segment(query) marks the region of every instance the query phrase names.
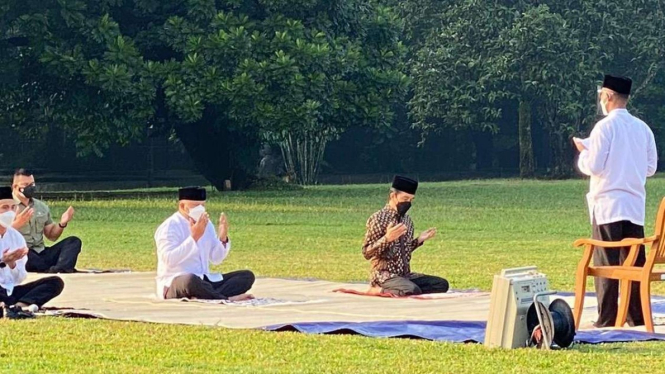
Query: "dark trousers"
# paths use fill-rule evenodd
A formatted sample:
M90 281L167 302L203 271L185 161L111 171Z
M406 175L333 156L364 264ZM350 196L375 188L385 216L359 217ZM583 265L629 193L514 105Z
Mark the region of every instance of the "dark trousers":
M45 248L44 250L38 253L32 250L28 251L28 258L25 269L29 272L52 273L70 273L75 272L75 266L81 249L82 243L80 239L76 237L68 237L50 247Z
M619 282L611 279L595 277L594 282L597 295L599 317L595 323L595 327L610 327L615 325L618 310ZM606 241L620 241L626 238L644 238L644 228L629 221L621 221L597 226L594 219L592 236L594 239ZM594 266L619 266L624 262L629 253L629 247L618 249L595 248L593 256ZM627 318L627 323L631 326L639 326L644 324L640 299L640 282L632 282L631 293ZM639 250L635 266L644 266L646 259L644 245Z
M449 282L445 279L440 277L428 275L423 275L419 277L410 279L402 277L394 277L389 279L382 284L381 285L383 293L388 293L399 296L416 295L434 293L444 293L448 291L449 287Z
M223 274L223 280L219 282L211 282L206 276L202 279L193 274L184 274L174 278L170 286L165 294L165 299L178 298L190 298L214 300L224 299L245 293L251 288L255 280L255 275L250 271L244 270Z
M3 302L7 306L13 305L20 302L28 305L35 304L41 308L46 303L60 294L64 287L64 283L59 277L51 276L28 283L15 286L11 295L7 296L7 292L4 288L0 287L0 302Z

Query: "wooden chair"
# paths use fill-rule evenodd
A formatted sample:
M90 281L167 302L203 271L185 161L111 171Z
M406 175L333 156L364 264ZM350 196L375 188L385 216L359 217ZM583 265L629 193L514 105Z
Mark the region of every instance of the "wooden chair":
M615 327L621 327L625 324L627 316L632 282L640 282L640 295L646 331L653 333L654 329L652 317L650 283L656 281L665 281L665 270L654 270L654 264L665 264L665 240L661 240L664 231L665 215L665 197L660 204L656 220L654 236L642 239L627 239L617 242L608 242L589 239L580 239L574 242L574 247L584 246L584 253L578 265L576 275L574 315L576 331L579 327L582 315L586 285L586 278L590 276L619 280L619 291L620 299ZM630 247L629 254L623 264L619 266L589 266L596 245L608 249L619 249L625 247ZM640 246L650 244L650 249L646 257L646 264L642 267L634 266Z

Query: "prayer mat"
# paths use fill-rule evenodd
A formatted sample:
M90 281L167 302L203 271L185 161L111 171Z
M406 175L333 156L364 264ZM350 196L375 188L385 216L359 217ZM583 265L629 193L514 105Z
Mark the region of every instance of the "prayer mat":
M350 294L361 296L368 296L390 298L406 298L420 300L450 299L465 297L473 297L488 296L491 294L474 289L470 290L452 290L445 293L438 293L404 296L400 296L389 293L383 293L374 291L371 289L368 291L360 291L353 289L340 288L332 291L335 292Z
M289 300L270 298L257 298L239 301L222 300L204 299L194 299L183 298L179 299L172 299L184 302L194 302L208 304L217 304L244 307L260 307L282 305L291 305L311 303L322 302L326 300Z
M89 269L76 269L76 273L91 274L95 274L114 273L129 273L132 271L129 269L100 269L93 268Z
M481 341L489 311L490 294L473 290L469 292L473 297L434 298L426 300L410 298L360 297L355 294L332 291L340 289L366 292L368 284L330 282L321 280L301 280L270 278L258 278L250 292L260 300L269 300L267 305L235 305L159 300L155 294L155 273L132 272L128 273L76 274L59 274L65 283L63 293L45 306L73 308L51 311L52 315L175 324L204 325L243 329L252 328L275 331L290 329L311 333L353 332L376 337L407 336L444 341ZM618 329L588 330L579 332L585 342L627 341L645 339L661 339L662 335L644 333L644 327ZM586 297L582 320L583 327L596 318L596 298L590 294ZM665 317L665 298L654 296L652 305L656 324L662 322ZM550 299L561 298L572 306L574 295L561 292ZM43 274L28 274L28 282L49 275ZM656 333L665 333L665 326L657 325Z

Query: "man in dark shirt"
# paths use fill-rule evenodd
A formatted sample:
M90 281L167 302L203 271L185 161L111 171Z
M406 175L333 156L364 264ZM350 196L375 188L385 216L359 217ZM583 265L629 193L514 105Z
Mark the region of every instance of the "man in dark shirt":
M431 228L425 231L419 237L414 237L414 226L412 220L406 213L410 207L418 186L418 181L396 175L393 181L387 205L368 219L366 233L362 251L365 258L371 261L371 274L370 279L372 287L380 287L382 293L389 293L400 296L447 292L449 285L448 281L440 277L411 272L410 263L412 253L426 241L435 236L436 228Z

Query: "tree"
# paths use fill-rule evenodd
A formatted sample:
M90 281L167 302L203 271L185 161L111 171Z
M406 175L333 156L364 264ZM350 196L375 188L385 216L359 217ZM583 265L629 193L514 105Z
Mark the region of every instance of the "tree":
M570 148L570 137L579 134L583 129L589 127L597 119L595 106L596 86L600 84L603 73L630 76L634 82L631 104L640 111L649 100L647 92L658 92L652 88L657 77L662 76L665 65L665 6L660 0L614 1L565 0L546 2L552 11L561 15L568 26L577 31L575 45L578 52L574 58L570 58L571 67L562 82L568 86L565 98L560 99L558 106L561 110L554 114L551 109L546 117L551 120L548 127L554 135L553 149L555 154L554 173L563 176L568 176L572 173L570 152L562 151Z
M313 183L326 141L351 125L388 126L391 116L391 105L405 90L407 80L402 71L398 19L387 9L363 1L285 0L258 1L170 0L158 2L150 0L120 1L63 0L40 2L29 0L24 2L14 1L9 8L17 10L8 23L15 34L29 38L29 46L16 58L21 64L20 79L10 92L12 99L2 112L2 121L29 130L54 120L76 135L81 152L101 153L112 142L124 142L144 136L146 127L155 135L171 135L182 141L202 174L220 189L226 179L242 180L249 165L241 165L239 158L251 159L250 150L263 139L274 140L282 146L290 167L302 183Z
M520 176L533 177L535 166L532 132L533 125L542 126L549 135L553 162L551 173L556 176L566 176L571 174L570 137L594 119L595 109L594 103L595 87L603 71L633 76L635 83L634 99L663 69L665 47L663 5L657 0L643 0L629 4L617 0L600 2L582 0L531 2L468 0L442 6L439 25L429 34L414 63L414 96L410 103L416 126L425 133L450 128L477 128L497 131L503 109L515 110L518 114L518 132L520 156Z
M503 30L498 40L500 63L498 67L500 79L506 84L511 96L518 104L518 134L520 154L520 177L533 177L535 170L532 130L533 125L539 124L546 128L554 140L552 145L556 161L563 156L564 151L555 145L561 145L561 128L568 128L572 117L577 116L580 99L581 85L590 67L584 63L583 55L578 38L578 33L558 14L552 13L547 5L541 5L534 7L528 7L514 18L510 27ZM567 171L554 168L554 174L564 173Z
M499 76L509 72L498 69L506 63L497 52L499 36L510 24L510 9L502 4L473 0L468 0L443 6L438 17L441 22L430 22L437 25L435 29L427 33L424 41L411 62L413 96L409 103L414 126L421 131L425 137L431 132L468 129L483 131L497 132L499 119L506 102L509 98L509 93Z

